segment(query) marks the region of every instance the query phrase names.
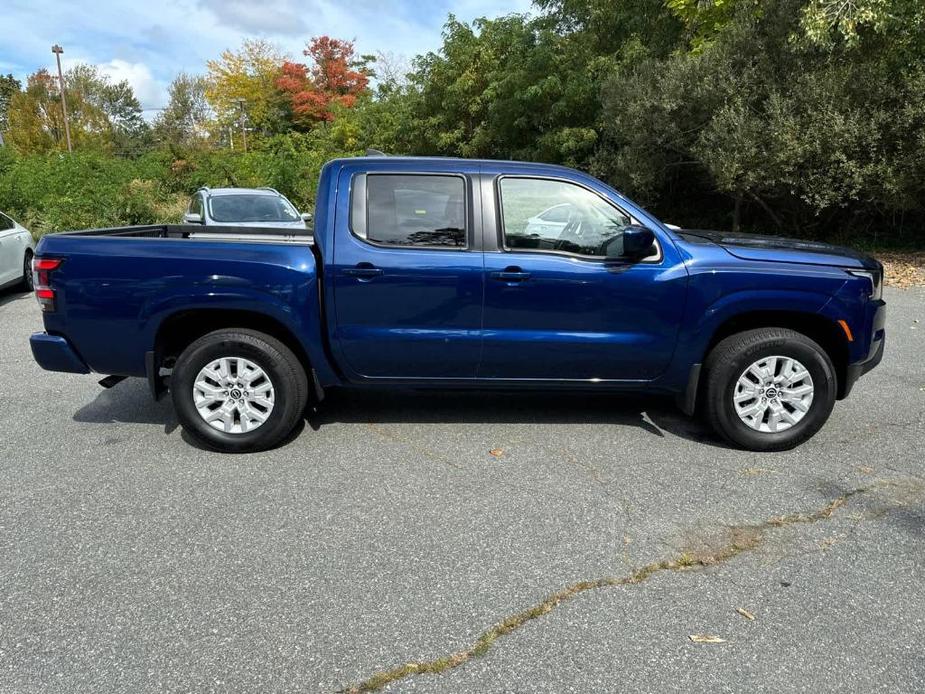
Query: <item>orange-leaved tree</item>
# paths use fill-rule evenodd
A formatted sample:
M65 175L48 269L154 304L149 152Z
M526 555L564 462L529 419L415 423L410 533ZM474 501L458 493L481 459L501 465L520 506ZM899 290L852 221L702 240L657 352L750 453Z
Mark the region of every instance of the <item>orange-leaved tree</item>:
M308 65L289 61L283 63L276 86L289 97L294 122L305 127L310 127L318 122L334 120L333 109L338 106L350 108L356 103L357 98L367 93L369 80L372 73L369 67L372 56L356 56L353 42L321 36L312 39L302 54L311 60Z

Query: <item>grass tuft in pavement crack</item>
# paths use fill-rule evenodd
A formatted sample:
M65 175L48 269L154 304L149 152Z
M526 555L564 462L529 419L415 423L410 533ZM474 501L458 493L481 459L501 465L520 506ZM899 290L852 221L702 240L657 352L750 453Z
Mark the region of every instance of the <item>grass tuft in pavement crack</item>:
M786 526L811 523L828 519L853 497L870 491L885 484L881 483L848 491L816 511L773 517L759 524L725 527L726 537L717 547L686 551L674 558L644 565L628 575L617 577L607 577L574 583L550 595L538 604L508 617L485 632L468 648L432 661L414 662L379 672L358 684L340 690L346 694L356 694L376 691L392 683L416 674L438 674L457 667L487 652L498 639L515 631L531 621L550 613L561 604L585 592L605 588L640 584L659 572L692 570L725 562L744 552L754 549L763 541L765 531Z

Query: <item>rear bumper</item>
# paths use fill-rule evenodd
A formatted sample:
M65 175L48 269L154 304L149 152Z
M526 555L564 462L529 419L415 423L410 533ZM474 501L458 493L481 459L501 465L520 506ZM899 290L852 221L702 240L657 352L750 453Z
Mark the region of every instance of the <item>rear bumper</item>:
M44 370L84 374L91 373L90 369L74 350L66 338L47 334L42 332L32 334L30 344L33 355L37 362Z

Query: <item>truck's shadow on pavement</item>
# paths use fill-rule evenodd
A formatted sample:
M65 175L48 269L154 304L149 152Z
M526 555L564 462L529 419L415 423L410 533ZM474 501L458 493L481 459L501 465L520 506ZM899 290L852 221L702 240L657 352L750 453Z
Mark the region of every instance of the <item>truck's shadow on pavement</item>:
M331 390L321 405L308 413L304 424L315 430L334 423L507 424L603 424L639 429L653 436L663 438L666 432L681 438L719 447L727 447L700 422L681 413L669 399L613 394L590 394L551 391L511 392L483 391L447 391L435 392L408 390L383 391ZM169 396L158 402L152 400L145 382L141 379L129 379L110 389L101 391L94 400L78 410L73 417L76 422L103 424L130 423L161 425L167 435L179 427ZM283 447L297 438L303 429L301 425L282 443Z
M165 434L170 434L179 427L170 398L166 397L157 402L152 398L146 382L141 379L128 379L110 389L101 390L93 401L82 407L72 416L75 422L102 424L123 423L154 424L163 426Z
M552 391L511 392L497 391L422 391L408 390L382 391L336 390L330 392L323 403L305 419L309 427L316 429L332 423L426 423L513 424L609 424L622 427L634 427L662 439L666 432L682 438L721 447L728 447L702 423L681 413L670 399L623 394L587 393Z

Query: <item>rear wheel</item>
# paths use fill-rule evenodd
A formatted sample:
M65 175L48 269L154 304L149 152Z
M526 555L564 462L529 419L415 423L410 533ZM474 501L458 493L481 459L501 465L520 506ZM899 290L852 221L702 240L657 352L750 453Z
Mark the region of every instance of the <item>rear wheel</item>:
M282 442L293 430L304 412L308 397L308 385L306 373L297 357L281 341L262 333L244 329L230 329L210 333L192 343L177 359L170 381L170 389L179 421L185 430L200 443L217 450L229 452L250 452L268 449Z
M733 444L753 451L778 451L792 448L811 438L827 420L833 409L837 388L834 366L826 352L815 342L803 334L784 328L765 328L743 332L724 339L711 352L705 364L706 373L705 400L707 419L717 432Z
M33 255L32 251L27 251L24 256L23 267L23 274L21 284L22 290L26 292L32 292L34 288L33 283L32 263Z

